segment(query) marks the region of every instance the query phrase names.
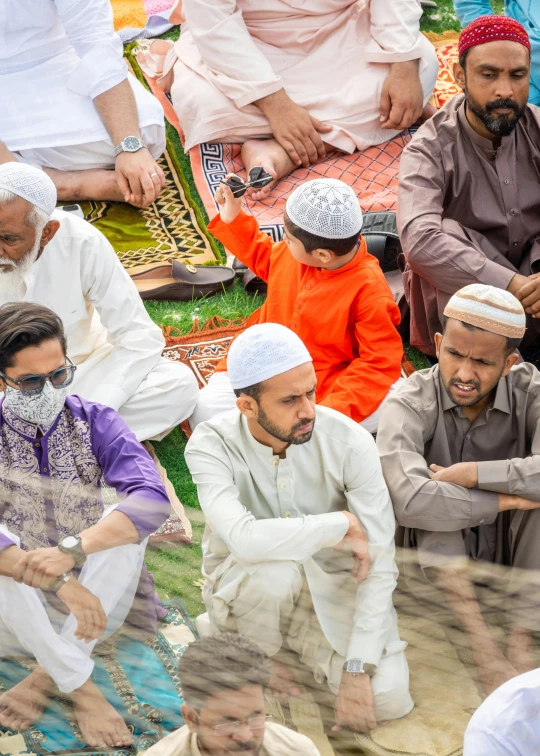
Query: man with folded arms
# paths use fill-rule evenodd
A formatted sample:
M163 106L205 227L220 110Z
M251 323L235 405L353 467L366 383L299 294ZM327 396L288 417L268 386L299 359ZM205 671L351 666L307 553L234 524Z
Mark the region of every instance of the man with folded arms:
M537 574L540 564L540 373L531 364L519 363L518 347L525 332L526 317L521 304L510 292L475 283L458 291L449 301L444 311L443 332L435 335L439 365L413 374L399 393L391 397L382 414L377 440L383 469L400 527L398 543L417 550L423 577L443 588L449 605L467 633L480 678L488 692L511 677L534 666L529 651L531 633L540 630L539 617ZM510 594L508 616L511 629L505 657L489 634L472 583L458 560L463 557L513 567L507 589ZM513 583L520 571L529 570L525 588Z
M91 401L102 403L117 410L140 441L164 436L192 413L198 398L198 387L194 375L188 367L161 357L164 341L161 331L150 319L136 289L106 238L89 223L64 211L55 211L57 195L53 182L45 173L31 166L18 163L0 164L0 304L13 301L33 301L49 307L59 315L64 325L68 342L68 355L78 368L71 390Z
M66 340L60 319L49 309L28 302L0 306L0 390L5 391L0 403L0 657L30 655L39 666L21 682L0 696L0 727L23 732L38 721L50 698L60 692L69 696L84 740L90 746L124 747L131 744L132 736L123 720L90 679L94 665L91 655L97 640L111 635L125 620L138 592L142 601L137 602L137 625L145 634L155 632L157 611L151 578L142 566L147 537L166 520L171 506L153 462L115 410L66 393L77 369L66 355ZM102 478L121 495L121 502L104 515L100 486Z
M527 31L520 23L504 16L491 15L476 20L460 33L458 62L453 73L464 94L454 98L420 128L401 158L398 197L398 224L407 265L404 275L405 293L411 309L411 344L431 355L435 354L435 334L441 330L442 313L451 295L467 284L480 283L506 289L520 300L528 316L527 342L536 339L539 333L540 291L540 109L528 104L531 46Z
M394 515L372 436L354 421L331 408L315 404L316 377L309 352L296 334L282 325L268 323L251 326L232 343L228 357L229 378L237 397L237 409L198 425L186 447L186 460L196 486L207 525L203 543L204 601L209 615L197 621L202 631L208 620L213 631L238 631L254 641L271 657L290 648L336 696L336 727L368 732L378 721L403 717L414 707L408 691L408 668L391 598L398 577L394 557ZM289 671L274 658L274 674L269 688L283 696L296 693Z

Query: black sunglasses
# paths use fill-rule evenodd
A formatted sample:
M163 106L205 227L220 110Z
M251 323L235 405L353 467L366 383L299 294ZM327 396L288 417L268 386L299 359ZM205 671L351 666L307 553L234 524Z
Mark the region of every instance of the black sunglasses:
M16 385L22 393L29 395L37 395L41 393L45 385L46 380L50 380L53 387L59 389L69 386L72 382L77 368L67 356L69 364L55 370L47 374L39 374L27 376L21 379L14 379L0 372L0 377L5 381Z
M222 183L226 184L231 190L235 199L243 196L248 188L253 187L257 189L263 188L275 179L260 166L256 166L249 171L248 181L246 182L241 178L235 175L232 175L223 180Z

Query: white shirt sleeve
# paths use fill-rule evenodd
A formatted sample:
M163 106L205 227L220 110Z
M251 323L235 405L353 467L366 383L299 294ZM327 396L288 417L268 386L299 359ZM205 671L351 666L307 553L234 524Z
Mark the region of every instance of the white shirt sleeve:
M113 14L110 0L55 0L56 7L68 38L80 58L80 62L68 79L68 88L79 94L93 99L121 82L127 78L127 66L123 58L123 46L120 37L114 32Z
M259 48L247 29L240 9L234 0L183 0L182 11L186 19L187 25L200 56L208 68L208 76L211 82L240 108L256 100L282 89L281 79L274 72L269 62Z
M107 377L85 398L91 401L98 402L118 410L136 390L142 381L158 363L165 344L160 328L153 323L145 309L136 287L122 266L111 245L97 229L90 227L84 247L81 251L81 284L85 300L93 305L98 313L103 326L108 332L108 341L114 345L112 351L100 364L100 372Z
M384 649L391 626L392 610L392 595L396 585L398 571L395 562L395 520L389 493L384 480L375 442L366 432L365 444L351 450L345 466L345 476L346 496L350 511L357 516L367 534L371 564L367 576L358 586L353 628L349 644L347 659L355 658L378 665Z
M242 563L256 563L262 561L294 561L302 564L322 548L335 546L345 535L349 526L347 518L340 512L289 518L256 519L241 502L238 488L235 484L233 471L222 441L215 436L214 432L203 424L199 425L186 447L185 458L198 491L199 500L207 523L213 531L217 533L237 560Z
M371 20L371 40L366 49L366 61L373 63L389 63L402 62L417 59L422 56L421 47L422 39L419 26L422 10L419 0L371 0L370 8Z

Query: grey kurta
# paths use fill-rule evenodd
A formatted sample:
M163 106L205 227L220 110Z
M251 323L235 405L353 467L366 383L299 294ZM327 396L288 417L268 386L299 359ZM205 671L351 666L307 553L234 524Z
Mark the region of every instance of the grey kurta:
M411 343L427 353L434 354L433 336L439 330L442 312L450 296L463 286L473 283L483 283L506 289L516 271L528 276L538 270L540 253L540 108L529 105L513 133L503 139L499 149L494 151L492 142L479 136L470 126L465 115L464 95L451 100L434 116L423 125L404 151L401 160L398 196L398 224L407 264L404 276L405 293L411 308Z
M441 556L471 556L529 569L540 569L540 553L536 540L540 534L540 509L527 512L514 510L498 516L498 492L518 495L540 502L540 374L534 366L523 363L512 368L508 376L499 381L493 402L472 424L452 401L441 383L438 366L412 374L400 392L390 397L382 413L377 439L383 470L399 525L403 527L400 545L418 547L422 568L433 566ZM468 489L451 483L432 480L429 465L433 463L443 466L470 461L478 461L478 488Z

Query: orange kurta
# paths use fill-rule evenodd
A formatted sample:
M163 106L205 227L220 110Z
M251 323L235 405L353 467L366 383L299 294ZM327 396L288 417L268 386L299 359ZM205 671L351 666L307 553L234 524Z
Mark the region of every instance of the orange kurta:
M248 325L266 322L280 323L295 331L304 342L312 357L317 377L317 402L341 412L359 423L378 408L393 383L399 379L403 352L401 339L396 329L400 319L400 314L377 260L368 253L364 239L354 259L341 268L333 271L302 265L292 257L285 242L273 243L269 236L259 230L256 220L242 212L232 223L226 224L217 215L208 226L211 232L233 254L268 284L267 301L248 319ZM217 370L226 370L226 364L223 360Z

